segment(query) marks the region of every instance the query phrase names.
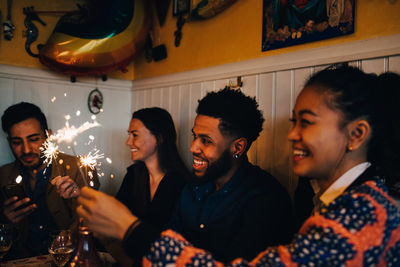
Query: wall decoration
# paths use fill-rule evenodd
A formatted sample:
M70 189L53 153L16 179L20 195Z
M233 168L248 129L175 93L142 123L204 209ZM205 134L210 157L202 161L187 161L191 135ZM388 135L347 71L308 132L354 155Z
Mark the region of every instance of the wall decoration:
M174 0L173 5L173 15L178 17L176 25L177 25L177 29L174 33L175 37L175 45L177 48L180 44L182 37L182 28L185 23L191 21L208 19L213 17L220 13L235 3L238 0L178 0Z
M90 92L88 98L88 105L89 111L93 114L97 114L102 110L103 104L103 96L99 89L97 88L96 88Z
M266 51L279 48L306 43L349 34L354 33L355 0L263 0L263 19L262 42L262 51Z
M11 16L12 4L12 0L7 0L7 20L3 22L3 29L4 39L10 42L14 35L15 26L12 21Z
M57 24L52 34L39 52L39 59L41 63L58 72L75 76L99 75L101 76L112 70L117 69L127 71L126 66L136 57L143 47L150 28L151 21L149 0L98 0L96 1L89 1L87 6L81 6L82 12L78 13L64 15Z
M173 0L173 16L177 16L188 13L190 9L190 0Z
M31 44L37 40L39 32L38 33L38 29L36 26L33 22L33 21L37 21L43 25L43 26L47 26L45 22L39 18L38 14L34 11L34 6L29 6L31 7L27 7L23 8L23 12L26 16L25 21L24 19L24 24L26 28L25 34L26 40L25 45L25 49L28 54L33 57L38 57L39 55L38 53L34 53L31 48ZM37 45L38 49L39 50L41 46L42 45Z

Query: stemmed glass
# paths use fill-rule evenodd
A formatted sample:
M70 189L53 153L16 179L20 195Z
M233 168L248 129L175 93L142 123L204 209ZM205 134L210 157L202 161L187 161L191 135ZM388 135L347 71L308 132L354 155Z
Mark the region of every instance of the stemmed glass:
M2 261L3 257L7 254L11 247L13 240L12 226L7 224L0 224L0 261Z
M62 267L69 261L72 254L74 250L74 244L73 235L71 231L69 230L64 230L54 233L52 233L52 238L53 238L51 242L48 250L53 260L53 261L57 266Z

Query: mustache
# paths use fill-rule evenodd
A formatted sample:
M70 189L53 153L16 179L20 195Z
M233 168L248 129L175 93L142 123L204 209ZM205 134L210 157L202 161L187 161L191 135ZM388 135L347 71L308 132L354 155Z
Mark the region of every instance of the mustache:
M40 156L34 153L29 153L27 154L23 154L22 153L21 158L29 157Z
M201 156L199 155L201 154L192 153L193 158L194 160L194 156L195 157L208 162L209 161Z

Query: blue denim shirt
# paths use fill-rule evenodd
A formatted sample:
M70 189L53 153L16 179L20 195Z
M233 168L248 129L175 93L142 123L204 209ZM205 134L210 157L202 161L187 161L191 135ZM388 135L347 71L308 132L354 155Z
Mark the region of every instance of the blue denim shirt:
M185 185L174 215L169 227L180 233L195 246L208 250L220 261L226 262L238 257L243 257L250 260L266 247L286 242L290 239L292 231L291 223L291 202L288 194L278 181L268 173L246 161L226 184L219 190L215 191L215 184L211 182Z
M38 171L36 175L36 182L34 191L32 191L29 182L29 174L21 170L21 172L25 182L27 194L31 201L37 205L37 209L29 215L28 219L29 221L29 231L27 243L27 247L32 254L32 255L37 255L48 254L48 248L49 236L50 232L56 230L57 226L47 206L46 201L46 190L49 180L52 166L50 165L41 171Z

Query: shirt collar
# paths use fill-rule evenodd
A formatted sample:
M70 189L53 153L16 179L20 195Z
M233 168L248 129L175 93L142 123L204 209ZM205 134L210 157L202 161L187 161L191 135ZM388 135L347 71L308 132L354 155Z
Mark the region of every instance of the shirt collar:
M326 205L328 205L340 195L359 177L367 168L371 166L371 162L364 162L355 166L346 172L340 177L319 196L320 201ZM319 192L319 188L313 180L312 185L315 193L318 194Z

